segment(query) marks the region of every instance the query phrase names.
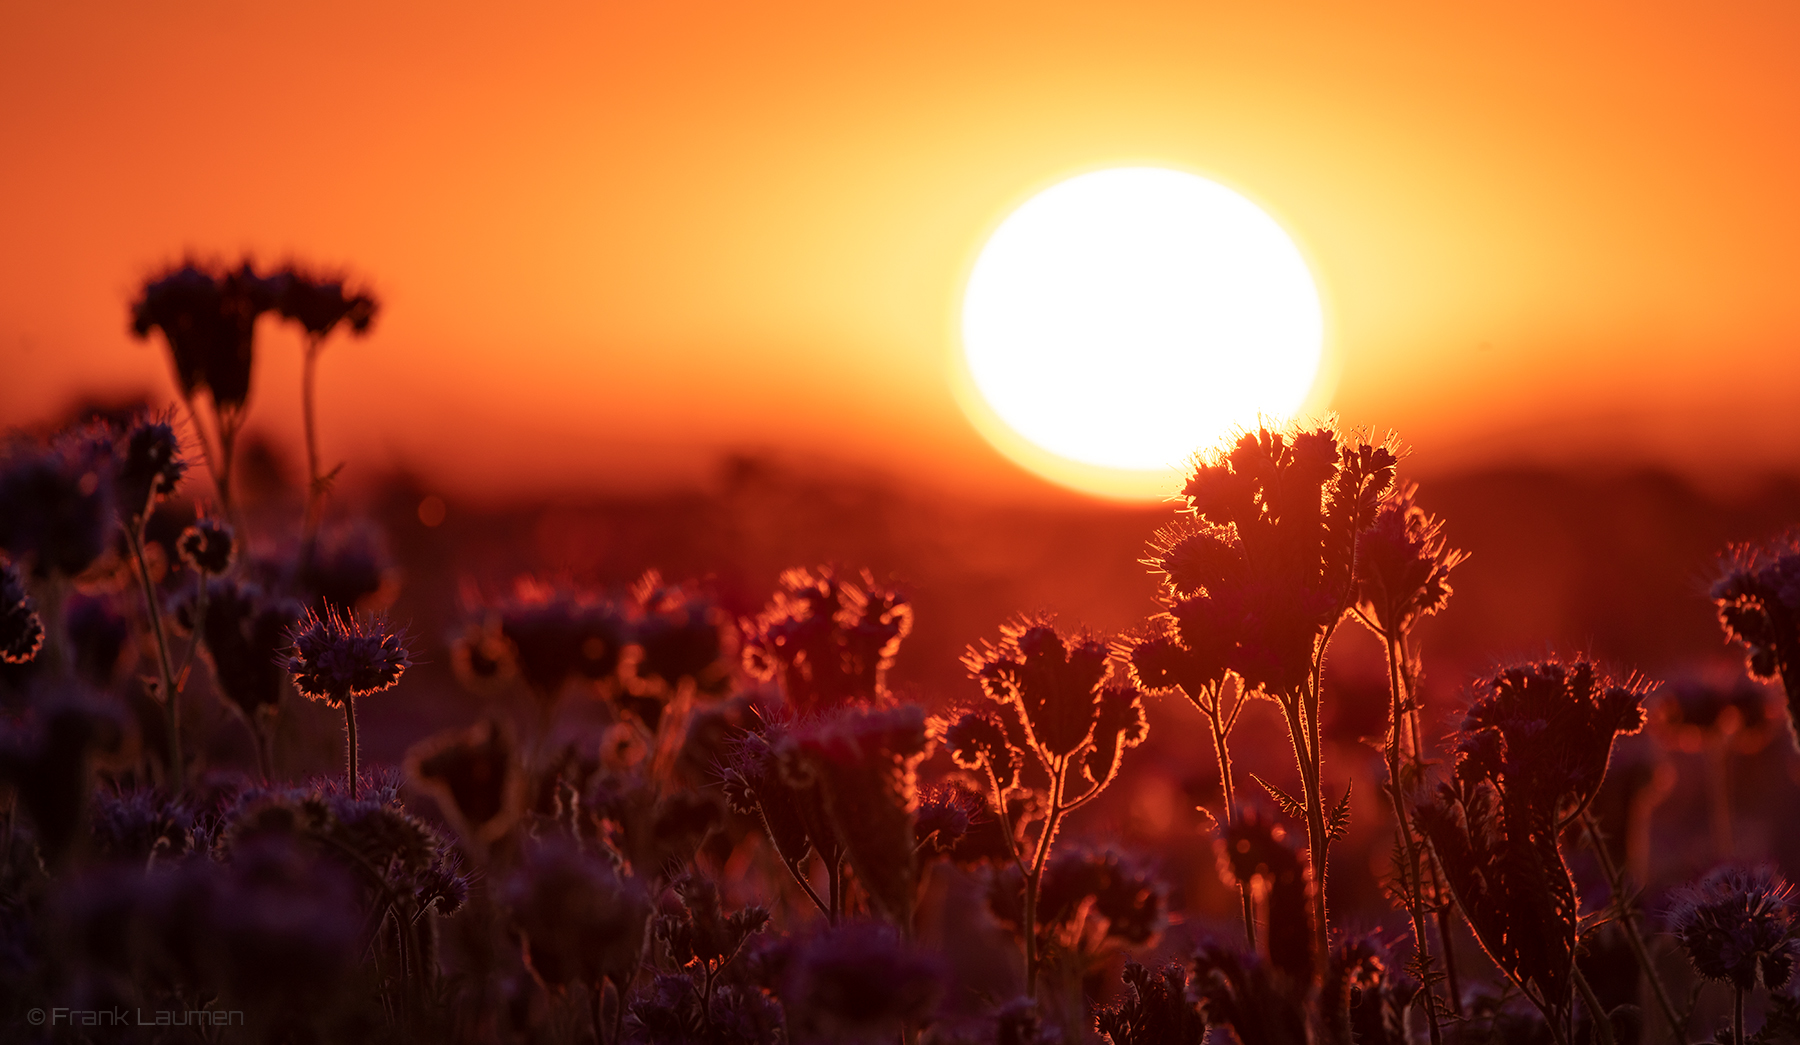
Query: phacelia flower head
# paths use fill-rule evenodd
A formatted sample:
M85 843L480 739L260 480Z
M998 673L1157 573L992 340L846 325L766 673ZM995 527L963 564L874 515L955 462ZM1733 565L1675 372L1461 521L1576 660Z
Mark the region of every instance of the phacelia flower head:
M1768 990L1775 990L1787 983L1800 956L1800 939L1796 939L1792 903L1793 886L1770 868L1747 869L1730 867L1716 870L1698 882L1677 892L1668 917L1669 926L1698 972L1707 978L1730 983L1743 992L1755 987L1759 979Z
M1115 768L1118 748L1136 746L1146 735L1138 693L1133 687L1110 684L1113 672L1108 643L1094 636L1065 638L1046 619L1029 619L1003 626L1001 641L968 651L963 661L991 699L1000 706L1000 716L1012 716L1023 729L1026 741L1046 763L1088 748L1097 753L1092 769Z
M1445 606L1452 591L1447 574L1468 556L1448 546L1442 521L1427 515L1414 503L1417 485L1409 484L1385 497L1370 526L1357 537L1355 566L1358 602L1368 617L1389 636L1406 631L1417 618L1437 613Z
M9 664L22 664L34 659L42 645L44 634L43 626L20 573L12 563L0 558L0 661Z
M347 291L342 276L329 276L290 264L270 278L275 288L275 307L284 318L298 323L314 338L323 338L340 324L347 324L353 333L360 336L367 333L379 309L379 302L369 293Z
M1563 818L1572 814L1569 806L1584 807L1600 788L1617 735L1637 733L1647 720L1642 702L1653 687L1635 676L1616 681L1584 657L1568 661L1550 659L1507 667L1483 683L1456 734L1457 776L1470 780L1482 778L1494 781L1507 796Z
M1711 589L1721 624L1729 638L1746 647L1749 672L1759 679L1780 678L1787 692L1791 729L1796 729L1796 712L1800 710L1800 532L1794 532L1762 547L1734 547L1727 555L1724 570ZM1796 743L1800 743L1800 730L1796 731Z
M308 698L322 701L333 707L341 707L346 700L374 693L394 686L412 661L400 637L388 630L383 621L367 622L329 607L323 616L309 610L292 633L292 651L287 663L297 689Z
M190 260L160 277L147 281L139 299L132 304L132 332L145 339L153 328L162 330L169 345L176 376L184 395L190 397L203 388L209 391L216 406L222 410L236 410L245 404L251 383L254 327L258 315L274 307L276 283L259 277L247 261L235 269L221 271Z
M862 572L860 584L828 568L786 570L770 605L752 621L745 622L744 663L750 674L761 679L778 678L788 703L802 713L822 712L854 703L875 703L887 695L885 676L913 623L913 609L900 592L877 585L869 571Z
M224 574L230 567L235 555L236 545L232 528L224 521L215 517L202 516L182 532L177 541L177 550L181 560L191 568L204 575L217 576Z
M157 502L172 493L187 470L178 435L169 420L145 416L137 419L120 434L115 452L113 480L119 509L124 518L135 521L147 515Z

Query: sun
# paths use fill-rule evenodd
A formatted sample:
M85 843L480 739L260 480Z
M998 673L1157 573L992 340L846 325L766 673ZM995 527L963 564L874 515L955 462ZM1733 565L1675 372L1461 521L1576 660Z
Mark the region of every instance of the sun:
M1173 169L1133 167L1102 170L1062 181L1031 198L1005 218L982 248L967 282L961 315L960 399L978 429L1005 454L1051 480L1107 497L1163 497L1174 490L1187 457L1262 419L1285 420L1306 405L1321 372L1324 324L1320 297L1301 251L1277 222L1249 200L1214 181Z

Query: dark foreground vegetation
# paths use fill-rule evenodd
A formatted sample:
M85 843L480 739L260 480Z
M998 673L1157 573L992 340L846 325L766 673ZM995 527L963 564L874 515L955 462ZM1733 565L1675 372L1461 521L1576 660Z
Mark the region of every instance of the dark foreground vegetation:
M180 400L172 409L83 416L59 432L15 435L0 461L0 1041L802 1042L1479 1044L1800 1041L1792 888L1793 694L1800 689L1800 549L1789 539L1726 550L1704 582L1650 553L1610 580L1554 545L1576 518L1518 539L1511 600L1488 600L1476 627L1451 630L1468 562L1453 531L1418 507L1395 442L1324 425L1257 431L1199 459L1176 506L1143 525L1141 548L1095 563L1093 540L1054 541L1033 569L1143 579L1111 633L1025 604L969 622L997 592L1041 592L1013 576L1029 525L1003 537L1014 558L959 583L924 563L975 561L954 536L921 534L923 586L855 566L792 567L759 592L746 554L764 524L805 535L812 505L781 507L767 473L738 465L728 498L580 528L548 517L459 531L439 497L396 494L361 517L336 498L313 420L313 377L337 339L371 329L377 302L318 272L188 265L149 282L131 311L134 330L168 347ZM305 478L286 493L266 449L245 436L258 317L304 331ZM1741 658L1675 664L1658 652L1707 646L1629 593L1690 584ZM1589 645L1471 668L1471 639L1544 620L1558 636L1583 597L1614 615L1576 613ZM521 561L520 547L560 541L607 567ZM1541 563L1564 572L1559 607L1531 604ZM1593 650L1654 660L1666 682L1602 661ZM891 525L897 512L879 502L842 509ZM1643 524L1606 537L1646 544Z

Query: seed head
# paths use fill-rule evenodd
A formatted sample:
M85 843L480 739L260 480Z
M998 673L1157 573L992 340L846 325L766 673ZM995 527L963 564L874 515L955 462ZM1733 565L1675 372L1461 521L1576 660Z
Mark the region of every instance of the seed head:
M371 694L394 686L412 661L400 637L390 632L380 620L368 623L330 607L323 616L309 610L292 633L292 650L287 666L300 693L338 708L348 699Z

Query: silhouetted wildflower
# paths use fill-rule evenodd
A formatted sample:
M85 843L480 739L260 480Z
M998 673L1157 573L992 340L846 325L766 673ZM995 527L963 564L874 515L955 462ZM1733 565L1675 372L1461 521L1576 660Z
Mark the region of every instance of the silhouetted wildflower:
M710 880L694 875L684 875L672 882L672 891L678 900L667 912L656 916L652 924L655 938L663 943L671 960L679 967L692 969L700 976L700 998L710 1007L716 980L751 935L761 931L769 920L769 912L761 906L751 906L727 914L722 908L717 887Z
M1675 892L1667 923L1697 971L1707 978L1731 984L1738 991L1750 991L1760 984L1769 991L1778 990L1789 981L1800 952L1792 906L1793 887L1772 868L1747 869L1733 867L1717 869L1698 882Z
M292 632L292 654L286 662L298 690L307 697L345 711L347 749L347 779L353 799L358 789L357 764L358 756L354 699L393 687L412 661L399 636L390 632L381 621L365 625L360 619L329 608L323 618L309 610Z
M1713 585L1710 593L1717 606L1719 619L1728 637L1746 647L1749 672L1759 679L1780 679L1787 694L1790 730L1800 746L1800 533L1791 533L1762 547L1738 546L1729 550L1722 575Z
M1128 958L1122 973L1122 979L1129 989L1129 994L1112 1005L1098 1010L1095 1015L1096 1030L1112 1045L1200 1045L1206 1034L1206 1025L1197 1008L1197 1000L1189 996L1187 971L1180 963L1170 963L1157 973Z
M838 870L844 851L827 808L822 786L816 779L798 782L785 773L777 751L787 746L789 730L784 724L764 718L758 729L744 733L733 746L721 786L730 807L741 814L760 816L769 838L788 871L827 916L835 919L838 906ZM830 895L822 900L811 886L804 866L809 854L817 852L830 877Z
M139 299L131 305L133 333L144 339L153 328L162 330L169 345L177 379L185 398L203 388L209 391L216 407L221 410L241 409L249 393L253 361L253 337L256 318L275 306L276 285L258 276L247 261L235 269L212 271L190 261L158 278L147 281Z
M121 434L116 452L113 478L119 510L129 526L136 527L161 499L172 493L186 472L187 465L182 455L179 437L170 421L144 416L135 421Z
M197 572L209 576L220 576L228 571L235 557L236 545L232 528L221 519L203 515L181 532L177 542L177 551L182 561Z
M944 971L938 959L905 943L893 928L873 923L851 923L821 932L803 944L791 962L780 994L788 1013L790 1030L796 1042L869 1042L895 1039L903 1027L917 1027L931 1018L944 988Z
M0 559L0 661L9 664L22 664L33 660L43 645L44 629L19 570L10 562Z
M745 667L757 679L779 679L786 701L803 715L830 710L854 702L870 703L886 697L885 675L914 620L911 606L899 592L876 585L871 574L863 572L861 585L837 575L831 568L822 567L816 570L794 569L784 572L771 604L752 622L746 622Z
M1482 684L1457 733L1457 775L1462 779L1491 778L1513 801L1526 801L1536 810L1557 815L1559 824L1590 802L1602 783L1616 736L1635 733L1645 724L1643 702L1651 687L1640 679L1613 680L1584 658L1568 662L1547 660L1506 668Z
M1166 914L1167 887L1137 861L1114 852L1079 847L1062 849L1045 865L1035 907L1036 930L1039 954L1054 945L1071 952L1096 953L1111 942L1135 945L1150 943L1161 930ZM1001 923L1023 934L1022 877L1017 864L998 869L989 892L989 908Z
M308 610L292 633L292 654L287 665L297 689L305 696L337 709L355 697L367 696L394 686L412 661L400 637L380 622L370 623L331 608L322 615Z
M546 988L558 990L576 982L598 992L606 980L615 983L622 997L638 965L651 906L636 880L622 878L605 862L587 855L563 839L548 838L528 847L520 867L500 886L500 901L519 930L527 966Z
M344 279L311 271L289 264L269 277L274 289L274 306L283 317L297 323L313 338L322 338L330 334L340 323L347 324L354 333L363 334L369 329L379 309L379 303L369 294L346 291Z
M622 651L629 641L629 626L624 614L608 601L591 594L522 581L516 594L492 607L499 637L511 666L541 700L553 701L570 681L578 679L597 682L616 677Z
M407 775L437 798L447 816L467 837L482 843L492 843L509 832L523 810L524 775L516 759L514 740L505 722L489 719L465 730L445 732L414 746L407 756Z
M959 781L948 781L921 790L914 819L915 847L922 853L935 856L954 853L973 828L988 818L987 805L980 792Z
M1369 527L1358 534L1355 565L1358 603L1366 615L1385 635L1405 635L1417 619L1440 612L1452 593L1448 572L1467 558L1467 553L1449 548L1441 520L1428 516L1415 504L1416 484L1408 484L1384 498Z
M1334 949L1326 979L1322 985L1319 1023L1324 1041L1337 1045L1410 1045L1412 1039L1406 1027L1406 1017L1420 988L1416 981L1395 970L1386 951L1372 934L1346 939ZM1348 1027L1349 1037L1345 1038L1341 1029Z
M727 657L727 618L709 599L686 587L666 585L655 571L649 572L634 585L631 593L637 610L632 625L633 640L642 652L633 669L638 679L653 682L673 691L683 679L692 680L698 692L717 695L731 687L731 665Z
M792 786L820 785L832 827L861 884L875 905L898 925L910 925L915 896L917 868L913 815L917 800L916 766L926 753L928 740L924 713L914 704L875 711L849 709L797 726L776 750L782 773Z
M1002 794L1017 786L1023 758L1022 749L1024 745L1022 734L1016 741L1009 737L1004 722L998 714L986 709L970 709L955 714L940 729L946 747L955 763L962 768L978 772L992 771L995 785Z
M1573 880L1558 848L1559 829L1585 809L1602 783L1615 737L1642 727L1645 686L1634 679L1616 683L1586 659L1568 663L1552 660L1509 667L1483 683L1455 738L1456 762L1453 777L1417 808L1416 824L1429 841L1462 913L1491 958L1553 1024L1567 1028L1570 1016L1571 970L1576 939L1578 901Z
M196 622L200 607L197 599L178 602L173 613L178 626L191 633L197 622L201 627L203 653L211 668L218 692L252 721L259 713L279 706L291 669L284 654L292 647L292 634L304 611L296 601L265 592L260 586L234 578L218 577L206 580L205 618Z
M1031 619L1003 626L1001 642L965 654L965 662L991 698L1024 729L1024 739L1044 767L1083 752L1082 766L1093 786L1102 788L1115 775L1121 750L1138 745L1147 733L1139 693L1133 688L1108 684L1112 673L1107 644L1093 637L1067 641L1045 620Z

